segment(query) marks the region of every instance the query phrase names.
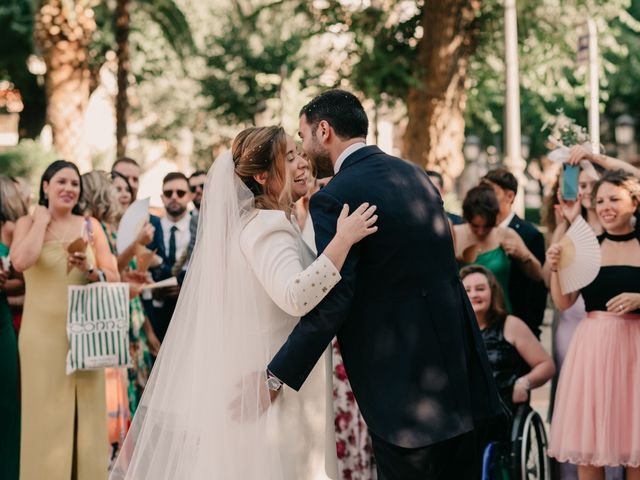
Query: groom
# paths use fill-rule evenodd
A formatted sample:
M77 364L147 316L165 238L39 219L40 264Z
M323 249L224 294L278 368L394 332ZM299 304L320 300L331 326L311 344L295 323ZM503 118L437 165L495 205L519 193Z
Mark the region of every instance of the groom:
M341 272L342 279L319 305L301 320L268 366L268 386L273 390L279 388L280 381L298 390L332 339L337 335L348 376L357 401L371 434L380 480L479 479L483 425L501 412L498 396L474 315L458 275L450 231L440 196L422 168L384 153L376 146L365 146L369 121L359 101L349 91L331 90L320 95L301 109L299 133L304 151L320 170L330 169L336 176L311 199L310 206L318 252L322 252L336 232L336 224L343 205L347 203L352 211L365 201L377 206L379 230L352 248Z

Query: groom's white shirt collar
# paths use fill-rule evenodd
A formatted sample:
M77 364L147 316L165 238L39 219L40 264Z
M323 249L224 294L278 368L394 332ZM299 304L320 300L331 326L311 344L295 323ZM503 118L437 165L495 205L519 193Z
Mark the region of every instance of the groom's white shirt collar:
M344 150L338 157L334 166L334 172L336 175L339 171L344 161L347 157L361 148L365 147L367 145L363 142L358 142L351 145Z

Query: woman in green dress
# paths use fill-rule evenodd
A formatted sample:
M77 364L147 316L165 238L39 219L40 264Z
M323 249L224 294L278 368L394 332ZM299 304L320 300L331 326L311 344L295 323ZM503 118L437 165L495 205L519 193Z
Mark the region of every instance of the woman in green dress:
M511 313L511 307L508 288L511 265L512 261L519 262L527 275L534 280L542 280L542 268L540 263L537 259L529 250L522 239L514 230L497 226L496 221L499 210L499 205L493 189L487 185L480 185L469 190L463 202L463 216L467 223L453 226L454 233L456 256L462 266L473 264L482 265L491 271L504 291L507 310Z
M6 295L21 295L24 291L24 282L21 276L10 268L9 252L16 220L27 212L15 185L9 177L0 176L0 386L0 418L2 418L2 428L0 428L0 463L3 479L10 480L18 480L19 476L20 446L20 410L18 364L18 351L16 335L12 321L12 315Z

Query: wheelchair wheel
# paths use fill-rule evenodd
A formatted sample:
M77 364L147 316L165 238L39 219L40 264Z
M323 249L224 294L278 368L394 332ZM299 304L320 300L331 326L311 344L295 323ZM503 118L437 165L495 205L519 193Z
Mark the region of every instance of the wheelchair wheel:
M514 479L523 480L550 480L550 466L547 454L547 439L544 424L540 416L527 405L522 405L516 413L512 427L512 455Z

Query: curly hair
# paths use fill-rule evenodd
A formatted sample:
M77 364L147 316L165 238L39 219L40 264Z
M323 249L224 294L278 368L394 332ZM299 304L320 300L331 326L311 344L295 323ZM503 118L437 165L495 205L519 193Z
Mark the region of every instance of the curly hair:
M95 170L81 175L81 180L83 191L81 199L80 197L79 205L84 215L92 216L101 222L113 225L117 222L121 215L121 208L117 198L116 191L107 172L99 170Z
M463 267L460 271L460 278L463 280L468 276L475 273L480 273L486 277L491 291L491 299L488 311L485 316L485 321L488 327L496 327L502 325L505 321L508 314L505 306L504 293L494 274L490 270L483 266L475 264Z

